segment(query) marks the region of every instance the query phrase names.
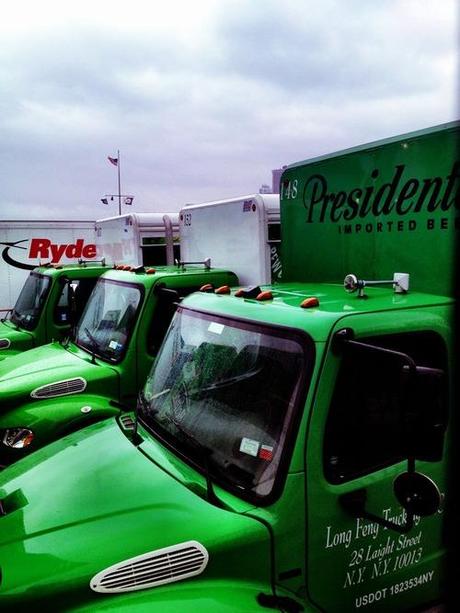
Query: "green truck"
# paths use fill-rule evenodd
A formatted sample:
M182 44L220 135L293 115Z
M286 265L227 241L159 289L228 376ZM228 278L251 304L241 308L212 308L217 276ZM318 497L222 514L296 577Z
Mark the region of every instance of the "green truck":
M60 340L25 351L0 362L0 465L8 465L51 441L86 425L120 413L125 408L135 405L137 395L146 378L174 312L176 303L186 294L198 289L204 284L215 287L238 283L234 273L211 268L207 265L149 268L121 265L98 276L94 289L89 298L85 297L86 306L71 338ZM61 287L58 279L69 278L69 274L54 279L52 273L41 269L30 274L37 295L50 277ZM88 267L94 283L97 269ZM48 315L61 308L59 300L55 309L47 309ZM2 326L13 326L14 320Z
M110 269L105 265L88 261L82 261L77 264L39 266L29 274L13 308L0 322L0 360L55 340L62 340L68 336L80 317L87 300L99 276Z
M0 473L0 606L4 611L43 605L49 611L197 611L400 611L427 607L443 599L447 537L443 531L447 490L449 408L452 401L452 255L456 208L459 202L460 163L456 148L460 128L457 122L288 166L281 177L281 217L284 255L282 284L192 294L181 302L132 413L91 425L36 452Z

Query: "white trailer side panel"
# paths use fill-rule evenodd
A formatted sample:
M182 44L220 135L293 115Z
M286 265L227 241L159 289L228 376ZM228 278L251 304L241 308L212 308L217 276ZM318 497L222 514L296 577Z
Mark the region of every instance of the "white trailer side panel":
M30 271L39 264L49 262L62 264L75 262L81 259L91 260L95 258L96 252L94 237L94 221L22 221L6 220L0 222L0 309L8 309L14 306L19 293Z
M166 233L165 216L168 216L172 224L173 237L178 241L178 213L143 213L129 214L96 220L96 246L98 259L105 258L107 264L126 264L137 266L145 264L157 264L166 263L165 257L166 243ZM150 256L150 261L146 262L146 255L148 251L147 260Z
M268 210L277 211L279 220L279 198L275 195L262 195L256 194L232 199L185 206L180 213L181 260L186 261L202 261L210 256L212 266L230 269L237 274L242 285L263 284L270 283L271 279L270 261L271 254L268 236Z

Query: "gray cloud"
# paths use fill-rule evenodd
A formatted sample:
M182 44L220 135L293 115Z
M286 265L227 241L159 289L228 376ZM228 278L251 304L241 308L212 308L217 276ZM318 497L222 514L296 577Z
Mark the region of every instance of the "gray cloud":
M191 41L176 36L174 31L155 31L105 27L88 23L6 37L0 49L0 181L0 216L7 219L45 216L94 218L116 213L116 209L99 205L101 195L116 192L116 171L105 158L121 149L124 192L135 194L135 211L176 209L183 204L253 192L264 182L270 182L272 167L456 118L456 31L453 1L433 9L430 2L392 1L377 6L373 3L326 1L319 3L292 1L219 2L214 19L200 37Z

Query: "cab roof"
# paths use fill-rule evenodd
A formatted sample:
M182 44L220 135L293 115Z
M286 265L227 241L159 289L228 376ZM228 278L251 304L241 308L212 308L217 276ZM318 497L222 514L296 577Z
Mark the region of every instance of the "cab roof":
M157 283L160 279L164 280L168 278L180 281L181 277L187 278L197 276L201 277L197 284L206 284L207 282L212 283L213 278L219 277L216 281L220 283L223 277L227 278L227 283L236 282L236 276L231 272L226 270L214 268L207 269L200 265L188 265L184 267L173 266L137 267L128 267L130 270L123 270L116 268L112 268L102 275L102 278L129 283L136 283L144 285L146 287L151 287Z
M271 291L273 299L265 301L236 297L235 292L238 288L232 289L230 294L225 295L197 292L187 297L181 304L185 307L218 315L300 329L308 333L317 342L326 341L334 324L346 315L407 309L437 305L448 305L453 303L453 298L416 292L401 294L395 293L391 287L366 287L367 299L359 299L357 295L345 292L342 284L314 284L300 283L261 287L261 291ZM304 308L300 306L305 299L316 297L319 303L316 307Z
M59 275L72 272L78 272L83 270L88 271L94 271L99 272L103 270L107 271L111 269L108 265L103 265L99 262L81 262L83 263L60 264L50 264L37 266L29 272L34 272L45 275L53 276L57 274Z

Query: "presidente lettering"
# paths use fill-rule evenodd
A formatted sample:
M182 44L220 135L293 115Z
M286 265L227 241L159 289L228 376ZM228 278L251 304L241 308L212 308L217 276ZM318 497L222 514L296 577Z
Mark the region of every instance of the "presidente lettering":
M354 187L347 191L339 190L334 193L330 192L326 177L321 174L313 174L306 181L303 193L303 204L307 212L306 223L336 223L355 220L361 220L369 217L380 218L393 214L404 216L408 214L443 212L448 211L452 208L460 208L460 161L455 161L450 172L446 177L435 176L423 178L407 177L406 166L402 164L396 165L392 177L378 187L376 183L381 173L377 168L372 171L366 187Z
M96 244L84 244L84 239L77 239L75 243L71 244L54 244L49 239L43 238L32 238L29 253L30 258L49 260L53 263L58 263L64 255L68 259L79 258L90 259L96 256Z

